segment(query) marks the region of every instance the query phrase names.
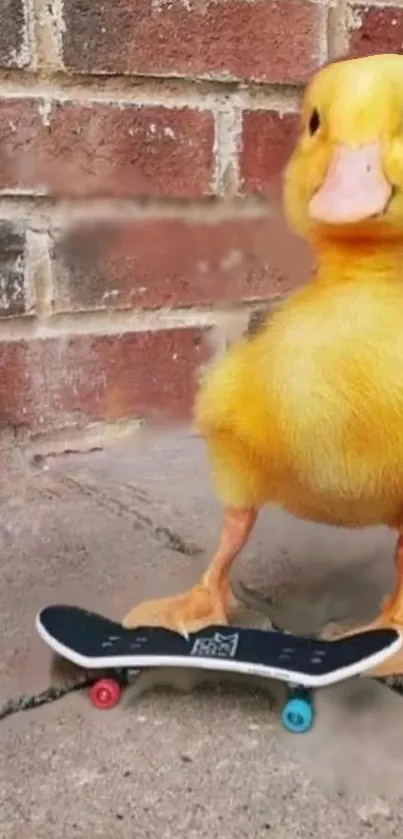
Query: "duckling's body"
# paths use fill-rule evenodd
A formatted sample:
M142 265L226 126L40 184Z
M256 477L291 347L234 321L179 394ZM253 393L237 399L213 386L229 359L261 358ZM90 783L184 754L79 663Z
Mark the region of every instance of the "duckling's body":
M195 425L206 441L216 492L224 507L224 520L219 547L202 580L191 591L177 597L139 605L125 620L127 627L152 622L185 632L227 619L229 607L228 573L232 563L246 542L262 505L279 504L294 515L319 522L354 527L382 524L395 528L398 534L395 560L397 573L396 590L385 603L377 623L403 626L403 55L380 55L332 64L318 72L306 90L302 103L300 138L286 170L284 184L286 215L295 231L310 242L316 256L318 269L310 282L281 305L256 336L239 342L207 372L195 403Z
M232 506L278 504L297 516L315 521L352 527L380 524L396 525L403 511L403 254L402 273L397 265L395 276L356 276L363 270L358 260L354 270L330 283L326 269L307 286L287 300L257 336L241 344L217 363L207 377L198 400L196 414L197 427L208 440L213 460L215 482L219 496Z

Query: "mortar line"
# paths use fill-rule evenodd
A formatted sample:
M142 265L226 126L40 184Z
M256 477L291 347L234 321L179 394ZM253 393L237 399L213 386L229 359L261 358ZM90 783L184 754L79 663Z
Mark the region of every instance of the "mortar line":
M215 194L230 197L238 195L240 185L240 165L239 156L242 128L242 111L229 100L220 104L216 111L215 118L215 127L214 150L215 159L212 188Z
M266 301L259 297L253 300L241 301L236 304L213 308L209 307L203 308L191 307L187 308L146 310L141 312L132 310L126 311L109 310L95 311L73 311L60 314L54 314L46 320L44 318L39 321L31 317L12 319L0 322L0 341L11 342L25 340L49 339L91 336L112 336L133 333L153 332L169 330L198 328L207 330L215 326L219 327L222 320L235 310L248 310Z
M18 68L17 73L20 71L26 71L34 67L35 45L33 0L26 0L22 4L23 19L22 36L22 41L19 48L16 52L16 61Z
M225 97L240 107L263 107L266 100L268 107L273 107L273 103L278 103L278 107L292 110L296 108L300 94L300 87L293 85L251 83L247 88L240 84L218 83L211 82L204 84L176 78L174 89L172 79L161 80L151 76L134 79L126 76L123 83L115 76L100 88L100 77L82 78L73 77L64 79L30 75L18 71L17 75L9 72L3 77L0 70L0 85L1 97L5 99L22 98L54 99L62 102L73 101L114 105L143 105L172 107L193 107L203 110L210 109ZM156 91L156 81L160 82Z
M349 27L348 25L350 10L347 4L346 0L339 0L336 6L329 8L328 15L328 29L327 34L328 44L329 60L341 58L346 55L348 48L348 43Z
M269 217L272 208L264 199L257 196L248 196L240 198L236 196L222 197L195 200L191 205L181 199L151 199L145 203L128 199L85 199L72 200L64 199L57 201L42 194L6 195L0 191L0 219L11 219L28 217L28 228L41 231L44 223L50 231L58 232L58 227L67 223L68 227L73 227L75 223L86 219L92 221L103 220L111 222L126 220L150 221L170 218L180 220L185 223L197 221L214 224L218 221L245 219Z
M371 7L382 8L403 8L403 0L354 0L354 5L358 5L370 9Z

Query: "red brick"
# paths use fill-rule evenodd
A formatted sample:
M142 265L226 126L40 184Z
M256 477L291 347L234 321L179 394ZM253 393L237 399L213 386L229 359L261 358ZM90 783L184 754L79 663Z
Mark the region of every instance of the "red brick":
M0 426L22 427L31 432L65 427L90 421L113 421L136 417L183 419L189 416L194 396L197 368L208 357L202 331L197 329L175 329L108 336L91 335L63 337L53 339L0 343Z
M63 38L63 54L65 66L71 70L86 73L133 74L183 76L200 76L229 79L254 79L259 81L295 83L306 79L318 63L319 40L326 6L309 0L225 0L218 2L211 0L188 4L178 0L135 0L104 0L101 4L88 0L64 0L65 32Z
M2 99L0 103L0 189L12 190L19 189L69 197L195 197L209 193L212 175L214 126L212 115L195 109L114 105L95 103L55 103L48 113L39 99Z
M351 4L351 11L355 19L357 28L352 27L350 31L350 44L349 55L356 57L378 53L403 53L403 8L390 6L384 7L374 7Z
M217 302L267 299L286 293L299 279L294 276L284 276L281 265L275 263L278 247L278 231L268 217L228 219L209 223L161 218L150 220L103 222L81 225L61 234L53 249L55 282L53 304L56 311L105 308L147 308L198 305L202 306Z
M249 193L263 194L272 189L274 181L277 181L294 147L298 132L298 115L294 113L286 113L282 115L276 111L264 110L245 111L243 115L241 163L241 174L244 192Z

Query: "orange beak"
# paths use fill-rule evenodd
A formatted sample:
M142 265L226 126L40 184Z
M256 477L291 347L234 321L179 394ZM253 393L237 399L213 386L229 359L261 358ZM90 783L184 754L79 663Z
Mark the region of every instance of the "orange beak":
M330 224L356 223L381 214L386 208L392 194L392 187L385 177L382 165L381 145L377 142L363 145L356 149L343 145L338 145L331 160L324 182L309 203L309 215L313 220Z

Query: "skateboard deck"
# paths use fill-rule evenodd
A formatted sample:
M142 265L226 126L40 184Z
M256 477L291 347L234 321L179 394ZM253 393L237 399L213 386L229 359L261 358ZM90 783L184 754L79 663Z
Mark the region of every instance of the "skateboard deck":
M40 636L55 652L79 666L88 669L103 669L162 667L187 667L243 673L299 684L307 688L323 687L359 674L382 661L399 649L403 640L399 633L391 629L379 629L334 641L329 641L283 634L279 632L231 626L211 626L186 638L174 632L160 628L150 627L127 629L103 616L74 606L55 605L44 608L37 616L36 625Z
M249 675L282 681L288 685L288 695L281 714L282 723L287 730L297 733L308 731L312 726L314 715L311 693L312 689L327 686L360 674L394 654L402 646L403 636L391 629L373 630L346 638L329 641L283 633L273 630L251 629L233 626L211 626L187 637L159 627L144 627L129 629L101 615L70 605L53 605L43 609L37 614L36 627L39 635L54 652L82 668L100 673L90 690L90 698L94 706L105 709L115 707L129 678L136 677L143 669L163 667L186 667Z

